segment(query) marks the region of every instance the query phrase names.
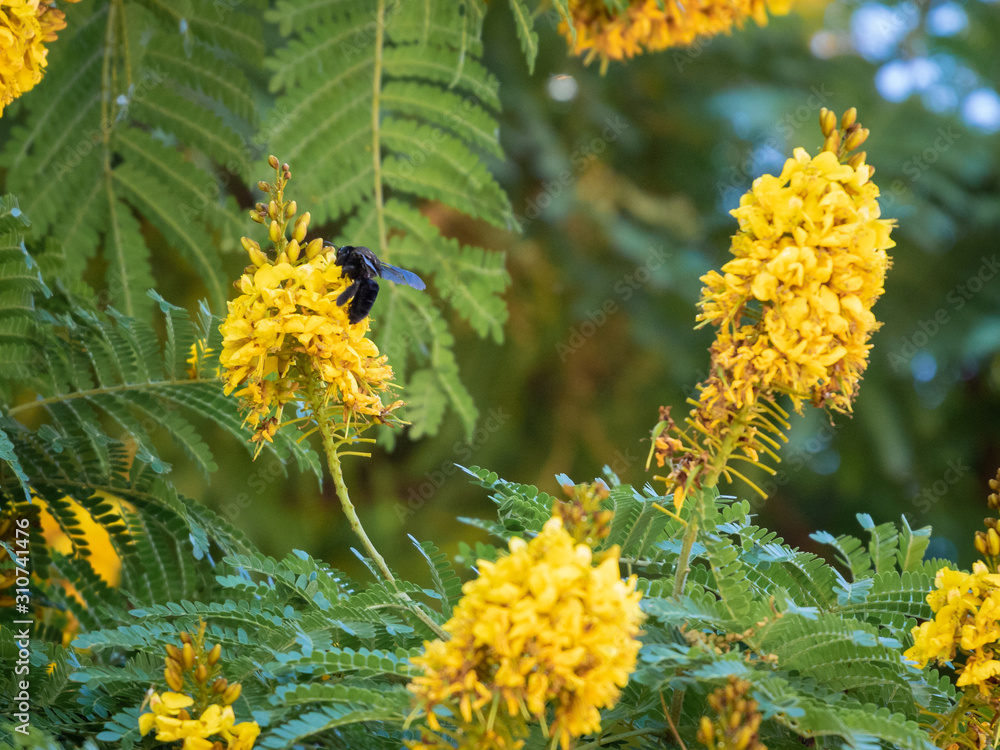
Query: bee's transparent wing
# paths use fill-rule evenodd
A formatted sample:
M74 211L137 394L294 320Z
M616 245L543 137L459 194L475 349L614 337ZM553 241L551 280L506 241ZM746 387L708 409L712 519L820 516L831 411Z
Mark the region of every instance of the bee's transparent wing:
M383 262L381 265L381 276L393 282L407 285L418 290L424 290L426 286L422 279L414 273Z

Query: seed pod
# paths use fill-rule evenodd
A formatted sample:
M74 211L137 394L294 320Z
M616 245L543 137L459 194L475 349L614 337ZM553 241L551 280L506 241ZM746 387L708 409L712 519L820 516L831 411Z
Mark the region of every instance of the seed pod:
M285 252L288 256L289 260L293 263L299 258L301 252L301 248L298 241L293 238L286 246Z
M845 130L855 124L857 117L857 108L852 107L846 111L845 111L841 119L841 128Z
M183 689L183 680L180 673L166 668L164 673L165 679L169 687L175 692L181 692Z
M207 660L209 665L215 665L219 660L221 656L221 644L217 644L209 650Z
M194 672L194 679L200 684L204 684L207 680L208 676L208 672L207 667L204 663L200 663L197 667Z
M828 137L836 128L836 115L825 107L821 109L819 119L822 132L824 137Z
M182 661L185 669L191 669L194 663L195 657L193 646L189 641L183 644L182 653Z
M219 677L213 682L212 687L212 691L217 694L221 694L224 693L228 686L228 680L224 677Z
M223 693L222 700L224 705L230 705L238 699L241 693L241 687L240 683L234 683L229 685L225 692Z
M292 200L285 206L285 210L284 212L285 218L290 218L295 215L297 209L297 205L296 201Z
M282 235L281 229L276 221L272 221L269 227L269 236L272 242L277 243Z
M319 255L323 248L323 242L322 238L315 238L314 240L310 241L306 247L306 256L308 260L312 260Z
M272 168L277 169L279 164L277 157L271 154L268 158L268 163Z

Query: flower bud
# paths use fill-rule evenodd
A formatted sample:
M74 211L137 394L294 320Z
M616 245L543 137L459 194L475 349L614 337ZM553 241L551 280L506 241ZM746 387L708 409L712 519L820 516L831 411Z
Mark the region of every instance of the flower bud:
M984 556L988 554L985 533L981 531L976 531L974 537L974 546L978 552Z
M170 669L165 669L164 676L169 687L175 692L181 692L183 689L183 680L180 673L177 672Z
M191 716L187 710L182 708L178 711L177 718L182 721L191 721Z
M294 239L291 239L286 246L285 252L292 263L294 263L300 257L301 249L298 241Z
M250 251L250 258L253 264L250 268L251 272L254 268L258 268L269 263L268 259L264 252L258 249Z
M996 529L997 527L998 519L991 517L986 517L983 522L986 527Z
M852 125L852 130L848 132L845 142L845 150L850 151L858 147L866 141L870 132L867 128L858 128L855 130Z
M259 243L252 239L244 236L245 237L241 237L241 243L245 251L252 254L253 249L260 251Z
M182 653L182 662L185 669L191 669L194 663L194 658L195 656L193 646L189 641L183 644Z
M268 158L268 163L272 168L277 169L279 164L277 157L271 154Z
M310 212L305 212L295 221L293 232L293 238L300 243L304 242L311 216Z
M221 656L221 644L217 644L209 650L207 660L209 665L215 665L219 660Z
M830 110L825 107L821 109L819 119L822 132L824 137L828 137L836 128L836 115Z
M166 651L169 657L173 658L179 663L181 660L181 654L179 649L175 645L171 644L166 644Z
M224 677L219 677L213 682L212 687L212 691L217 694L221 694L224 693L228 686L228 680Z
M294 216L297 210L297 205L296 201L292 200L285 207L284 215L286 219Z
M255 222L263 224L265 222L265 218L262 214L255 210L251 210L249 213L250 219Z
M840 132L835 130L826 137L823 150L825 151L829 151L836 154L839 150L841 142Z
M989 555L995 557L1000 556L1000 536L996 529L992 528L987 531L987 546L989 553Z
M285 263L289 263L289 258L287 252L281 252L276 259L276 265Z
M322 238L315 238L314 240L310 241L306 247L306 259L311 260L319 255L323 248L323 242Z
M184 643L191 643L192 641L191 635L186 631L182 631L179 635L180 640Z
M175 671L179 673L183 672L184 666L183 668L182 659L175 659L172 657L167 657L165 660L165 668Z
M853 155L848 161L849 166L856 169L865 162L867 154L864 150Z
M857 117L857 111L856 107L852 107L845 111L841 119L841 128L845 130L855 124Z
M258 187L262 192L269 193L271 190L271 185L266 181L258 181Z
M223 705L230 705L238 699L241 693L241 684L237 682L229 685L222 696Z
M198 683L203 684L207 681L208 675L207 667L204 663L200 663L197 667L194 672L194 678Z
M269 227L269 236L272 242L277 243L282 235L281 229L276 221L272 221Z

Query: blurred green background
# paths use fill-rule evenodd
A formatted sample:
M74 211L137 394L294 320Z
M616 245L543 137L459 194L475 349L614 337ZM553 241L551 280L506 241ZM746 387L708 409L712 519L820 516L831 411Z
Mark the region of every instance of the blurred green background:
M757 504L761 522L795 544L814 549L809 533L858 531L855 513L869 513L878 523L906 514L912 526L934 525L934 553L970 562L972 534L986 511L987 482L1000 465L1000 277L995 239L1000 228L1000 95L1000 18L996 2L797 3L791 15L698 45L611 64L606 75L569 57L549 11L539 16L540 55L529 75L506 3L493 0L485 27L486 66L501 80L501 139L507 158L490 166L510 197L524 234L503 233L444 209L428 209L447 235L507 253L509 321L500 347L460 327L456 349L461 372L483 415L470 441L452 413L437 436L347 461L347 480L366 526L391 565L404 569L417 558L405 535L434 541L452 553L481 534L455 519L493 514L486 492L470 485L454 464L486 466L506 478L558 493L555 474L564 472L577 481L592 479L607 465L624 481L640 485L652 480L644 466L658 405L682 404L706 370L710 332L693 330L700 275L725 263L735 222L727 213L759 174L777 173L795 146L819 149L818 109L858 107L860 121L872 131L866 148L884 196L884 213L899 221L886 293L874 310L885 326L879 331L853 419L809 413L794 424L770 498ZM243 449L221 434L214 442L221 469L207 481L176 456L174 478L182 492L201 499L242 528L270 555L303 549L358 574L351 533L329 488L320 493L315 477L283 472L271 456L252 463ZM202 291L188 270L163 261L154 268L161 294L193 308ZM737 484L726 491L752 499L750 488ZM262 107L268 106L264 80L257 80Z

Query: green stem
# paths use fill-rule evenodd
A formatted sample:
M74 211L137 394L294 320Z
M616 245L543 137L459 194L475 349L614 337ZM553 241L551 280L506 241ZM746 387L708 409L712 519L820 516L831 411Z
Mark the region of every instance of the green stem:
M327 418L323 401L323 394L314 386L314 374L306 377L310 385L307 391L318 428L321 434L324 451L333 480L336 493L353 532L360 539L365 550L386 581L391 585L407 608L411 612L440 639L447 640L450 636L432 619L428 616L409 595L400 590L395 578L382 556L369 538L351 501L344 478L332 421Z
M313 412L322 437L323 446L338 498L352 530L361 541L367 553L386 580L395 587L395 579L382 556L371 541L362 525L355 508L350 499L347 487L344 481L342 467L331 422L325 417L324 404L320 403L321 395L311 388Z

